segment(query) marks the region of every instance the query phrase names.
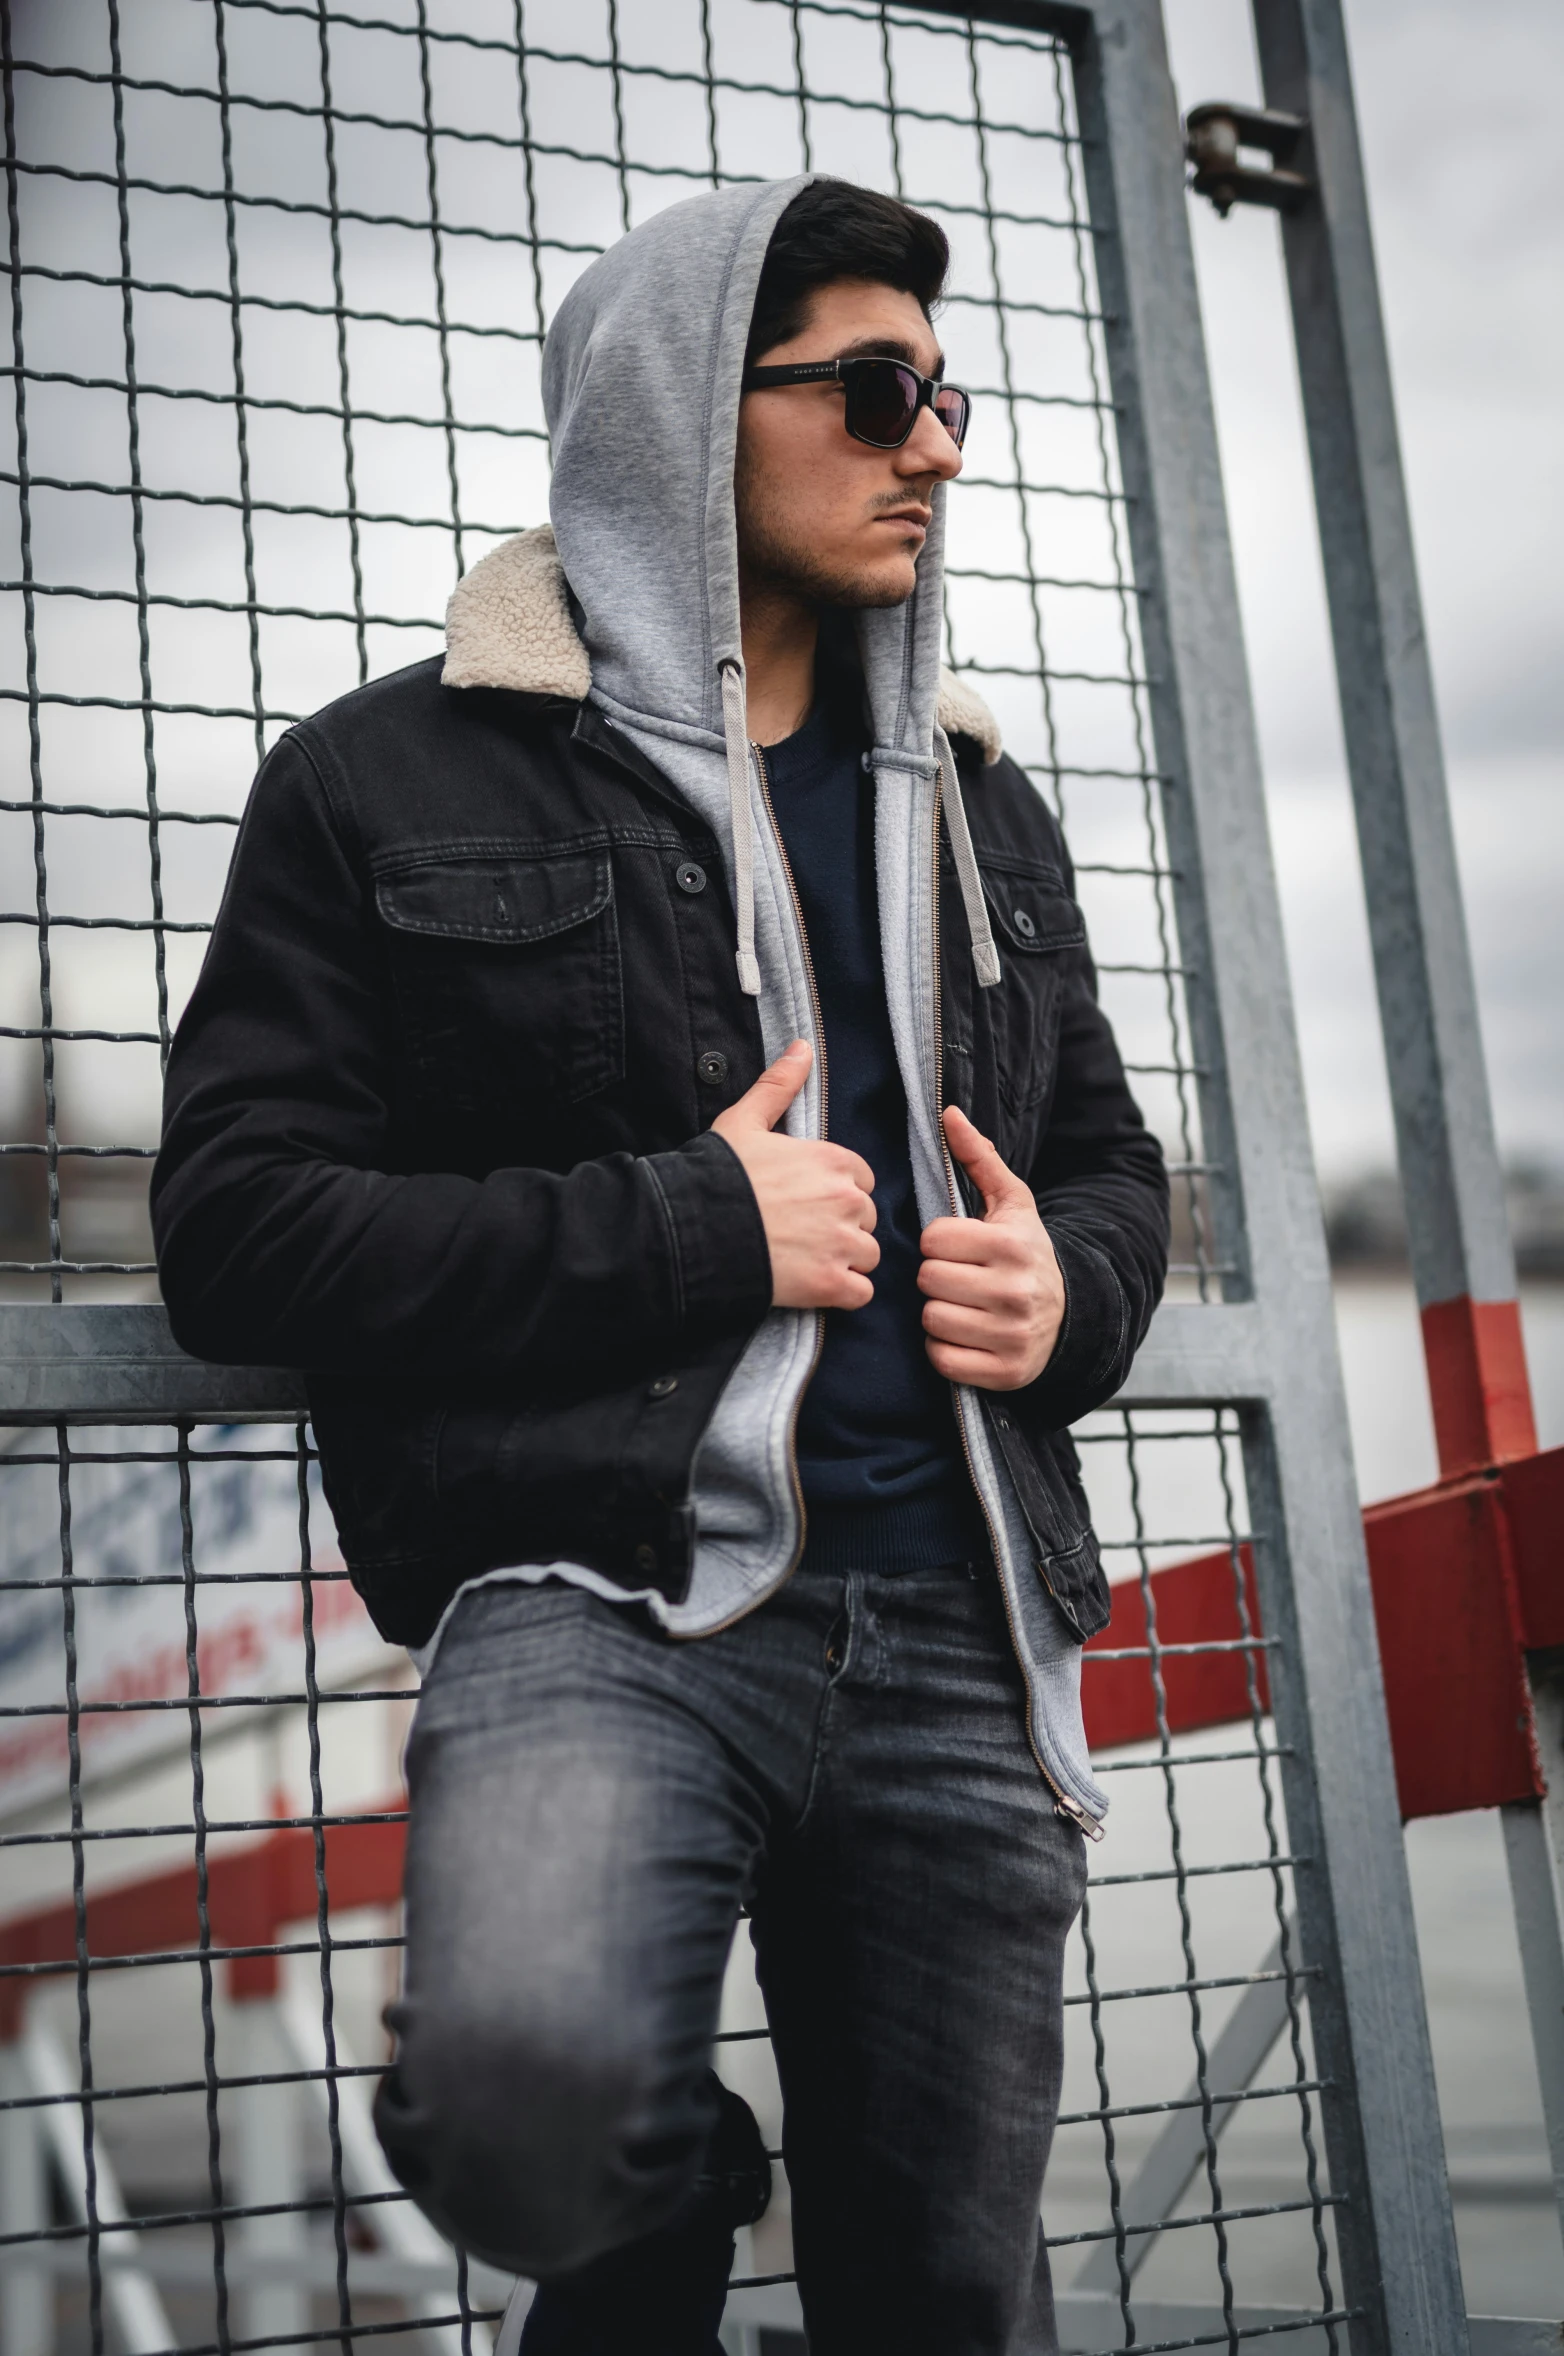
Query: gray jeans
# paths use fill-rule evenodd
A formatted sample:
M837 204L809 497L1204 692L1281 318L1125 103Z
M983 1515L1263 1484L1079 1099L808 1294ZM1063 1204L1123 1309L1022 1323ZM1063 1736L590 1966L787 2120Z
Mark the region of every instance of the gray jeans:
M693 1643L663 1636L639 1612L561 1585L483 1587L458 1605L420 1700L410 1746L406 1990L389 2016L400 2046L377 2113L398 2176L443 2231L503 2268L546 2280L657 2229L689 2195L710 2126L707 2073L733 1927L746 1904L782 2084L799 2285L813 2355L1044 2356L1058 2345L1038 2209L1060 2087L1062 1950L1086 1880L1082 1835L1058 1815L1025 1739L1024 1698L991 1568L956 1565L898 1576L804 1572L744 1621Z

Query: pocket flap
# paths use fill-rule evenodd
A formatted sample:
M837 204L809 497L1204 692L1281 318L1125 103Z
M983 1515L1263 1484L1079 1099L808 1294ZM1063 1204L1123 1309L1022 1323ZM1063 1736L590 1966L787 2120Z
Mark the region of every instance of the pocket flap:
M1086 944L1085 922L1081 909L1066 890L1061 876L1047 870L1026 871L982 868L984 890L1000 932L1012 948L1024 953L1052 953Z
M1075 1640L1085 1642L1108 1624L1111 1612L1110 1595L1083 1490L1072 1496L1068 1466L1076 1462L1072 1443L1063 1435L1046 1436L1034 1443L1018 1428L1011 1413L990 1393L983 1400L983 1413L998 1442L1037 1550L1036 1569ZM1055 1453L1054 1440L1062 1437L1068 1464L1062 1465Z
M612 898L612 865L606 850L542 854L506 854L441 859L403 866L376 879L376 905L383 920L397 931L462 940L521 944L550 938L602 913Z

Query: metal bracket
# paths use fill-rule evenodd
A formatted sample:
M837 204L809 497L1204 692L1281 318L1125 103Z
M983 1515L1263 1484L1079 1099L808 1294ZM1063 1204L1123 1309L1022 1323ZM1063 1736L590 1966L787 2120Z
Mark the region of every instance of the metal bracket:
M1283 168L1307 127L1306 118L1281 111L1220 101L1204 103L1191 110L1185 121L1187 159L1194 165L1193 192L1209 197L1219 215L1225 218L1235 203L1262 205L1283 212L1294 210L1313 190L1315 182L1302 172ZM1240 161L1241 149L1262 150L1273 158L1269 171Z

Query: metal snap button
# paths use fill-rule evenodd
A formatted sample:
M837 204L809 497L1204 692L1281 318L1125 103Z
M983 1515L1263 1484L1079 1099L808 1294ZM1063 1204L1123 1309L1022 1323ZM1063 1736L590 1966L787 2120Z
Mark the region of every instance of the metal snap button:
M705 1051L698 1059L696 1068L700 1081L709 1086L719 1086L727 1077L729 1067L727 1058L719 1051Z
M825 1656L826 1665L832 1672L841 1668L843 1656L840 1647L834 1642L828 1645Z
M650 1544L643 1542L634 1549L633 1561L637 1570L649 1574L655 1573L658 1567L658 1556L656 1548Z
M706 889L707 878L705 870L698 864L692 861L685 861L676 869L676 881L680 889L692 896Z
M1023 909L1018 908L1013 911L1013 920L1017 930L1024 939L1030 940L1035 937L1037 928L1034 920L1028 912Z
M653 1378L648 1387L648 1395L654 1399L662 1399L674 1392L678 1386L678 1377L669 1373Z

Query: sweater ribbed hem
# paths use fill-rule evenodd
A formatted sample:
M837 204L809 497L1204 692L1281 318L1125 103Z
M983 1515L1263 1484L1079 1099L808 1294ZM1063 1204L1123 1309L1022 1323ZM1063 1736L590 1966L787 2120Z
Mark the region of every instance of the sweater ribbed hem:
M922 1496L883 1505L848 1507L807 1504L807 1534L799 1575L815 1571L838 1575L850 1569L891 1576L949 1563L987 1560L992 1550L981 1509L971 1488L953 1482Z

